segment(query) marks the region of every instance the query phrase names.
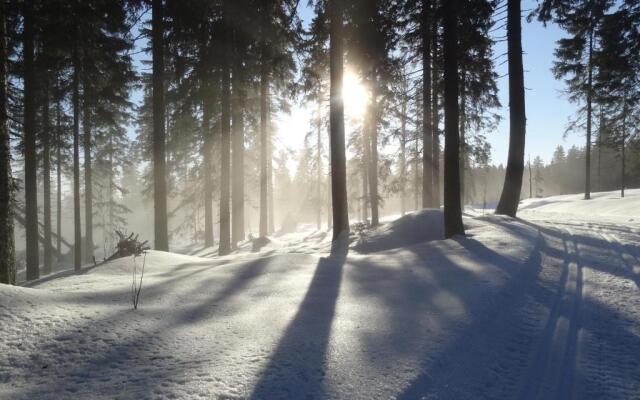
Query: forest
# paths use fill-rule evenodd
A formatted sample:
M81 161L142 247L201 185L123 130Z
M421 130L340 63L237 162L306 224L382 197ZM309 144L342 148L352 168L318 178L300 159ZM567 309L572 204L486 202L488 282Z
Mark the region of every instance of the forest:
M381 215L444 205L453 212L450 221L459 220L461 204L503 205L498 210L514 216L519 198L592 191L639 185L640 173L638 162L638 5L632 1L543 1L532 10L510 9L507 1L468 1L456 12L455 57L457 108L447 135L446 71L445 4L414 1L349 1L339 5L338 60L331 57L331 6L325 1L310 2L307 19L301 18L299 1L192 1L188 2L104 1L6 1L3 5L2 135L3 251L3 282L14 281L16 265L25 266L30 280L51 271L54 264L71 263L76 267L111 254L116 244L115 230L140 231L158 250L168 250L170 242L217 245L222 256L250 237L261 237L299 223L334 224L333 211L339 203L340 229L347 229L346 217L377 226ZM586 144L583 148L558 149L547 166L538 158L524 160L525 119L520 30L516 15L560 25L569 35L558 42L553 74L566 82L567 95L580 106L568 129L586 135ZM488 139L499 120L496 63L509 63L510 144L508 164L493 165ZM278 139L273 117L303 103L313 108L306 130L288 134L304 136L304 147L300 152L273 145ZM346 81L343 104L331 109L341 91L330 90ZM494 48L498 41L508 41L508 52L497 55Z
M97 325L127 332L135 319L153 342L175 355L182 351L163 341L173 326L156 325L159 310L167 310L161 287L177 305L168 320L207 321L212 326L179 331L197 343L195 332L233 327L242 357L261 359L239 375L204 384L203 398L428 398L467 398L636 398L640 385L636 364L614 363L639 350L640 317L637 312L640 266L636 225L640 183L640 0L0 0L0 312L0 318L25 318L1 325L21 336L30 320L46 323L26 308L32 299L59 317L52 338L64 342L66 326L92 330L64 309L64 302L95 307ZM546 96L562 99L574 112L547 116L548 121L567 120L562 128L531 129L531 99L529 56L540 57L537 39L522 34L533 23L557 33ZM330 359L330 349L350 344L364 348L376 339L382 343L361 363L363 378L345 378L350 359ZM238 317L237 297L273 316L275 328L251 346L249 337L260 323ZM57 361L105 370L111 356L72 355L44 348L43 369ZM0 363L0 387L13 380L21 368L36 368L8 341L0 349L8 358ZM56 378L89 399L118 396L89 376L70 375ZM458 363L480 368L493 351L498 355L494 371L513 370L509 382L491 387L486 370L468 381ZM135 371L147 385L126 396L148 394L162 379L130 365L121 345L101 349L126 365L119 374ZM594 383L589 348L604 339L613 360L602 367L609 392ZM21 382L0 389L0 397L39 398L55 379L38 383ZM520 323L531 338L517 345L526 360L515 360L500 337ZM125 309L131 285L137 316L128 321L107 318L106 304ZM495 325L482 319L504 292L521 299L503 307ZM488 349L467 355L453 345L467 336L466 325L483 333L469 345ZM403 366L392 378L377 370L378 349ZM437 351L423 348L422 328L453 342ZM345 314L367 327L378 339L355 335ZM169 389L157 397L200 398L184 387ZM400 343L421 348L420 359L410 359ZM431 356L452 368L432 373ZM555 378L546 368L566 354ZM368 323L355 304L362 304L373 315ZM611 298L598 291L598 284L611 286ZM276 284L262 282L275 273L284 278ZM596 256L607 258L614 267L604 268ZM347 335L337 343L332 328ZM615 339L604 327L618 327ZM257 306L262 295L274 302ZM551 81L563 89L554 94Z

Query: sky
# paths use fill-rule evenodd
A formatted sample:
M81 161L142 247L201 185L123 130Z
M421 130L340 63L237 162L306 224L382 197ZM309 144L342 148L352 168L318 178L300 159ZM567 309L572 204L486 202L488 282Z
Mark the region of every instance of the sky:
M550 161L555 148L558 144L568 147L575 145L584 146L584 134L572 133L565 137L564 133L569 120L576 112L576 106L570 103L563 93L564 83L555 79L551 71L553 64L556 41L565 35L563 31L554 24L550 24L545 27L537 21L527 22L524 18L522 32L524 55L527 123L526 158L539 156L546 162ZM300 99L292 103L291 113L287 114L282 113L276 116L277 132L274 132L276 148L296 151L303 148L305 135L310 130L310 122L313 117L314 108L305 106ZM492 148L491 163L495 165L507 163L509 122L508 113L508 81L506 63L500 65L507 57L500 57L496 62L498 75L502 77L498 81L499 96L502 106L498 112L503 118L495 131L485 133ZM301 17L306 24L313 16L313 12L307 5L307 1L301 1L299 8ZM494 52L496 56L506 52L506 42L496 43ZM150 58L149 54L142 53L136 57L136 66L142 69L141 60ZM534 9L536 0L524 0L523 10ZM135 93L132 99L136 102L141 101L141 93ZM495 31L496 36L506 35L506 31ZM346 102L347 114L349 106L347 97Z

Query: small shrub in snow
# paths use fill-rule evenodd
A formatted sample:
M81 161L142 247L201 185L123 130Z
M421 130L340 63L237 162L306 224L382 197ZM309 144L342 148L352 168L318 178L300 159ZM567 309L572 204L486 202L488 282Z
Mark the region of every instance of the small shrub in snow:
M146 250L142 250L138 253L134 254L133 259L132 285L131 288L131 296L132 304L135 311L138 306L142 285L146 260ZM138 273L138 259L141 254L143 258L142 265Z

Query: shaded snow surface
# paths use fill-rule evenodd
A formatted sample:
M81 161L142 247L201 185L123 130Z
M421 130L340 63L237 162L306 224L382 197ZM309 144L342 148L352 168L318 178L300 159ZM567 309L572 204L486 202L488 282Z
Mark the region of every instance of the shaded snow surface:
M129 300L133 259L121 259L80 274L44 280L27 287L0 286L0 398L5 399L176 399L461 399L640 398L640 299L638 295L638 228L587 225L581 220L527 222L492 216L466 219L468 238L425 241L434 238L417 222L432 223L438 219L434 212L428 211L399 219L368 234L368 247L363 248L354 236L332 249L326 232L310 232L280 236L260 252L210 258L151 251L146 257L144 285L138 310L132 310Z

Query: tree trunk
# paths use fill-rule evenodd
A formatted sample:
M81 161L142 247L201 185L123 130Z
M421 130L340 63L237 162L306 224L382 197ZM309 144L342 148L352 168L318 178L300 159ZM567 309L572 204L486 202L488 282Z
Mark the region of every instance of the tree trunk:
M368 165L370 164L366 161L362 163L362 220L366 225L369 221L369 217L368 213L369 203L368 198L369 200L368 183Z
M203 107L203 115L202 126L204 139L203 154L203 169L204 191L204 237L205 247L210 247L214 245L213 220L213 180L212 176L213 172L213 131L211 125L212 111L213 103L211 87L211 82L203 82L207 90L204 94Z
M230 126L231 122L230 109L230 74L229 59L230 53L227 49L222 60L222 93L221 102L222 106L221 117L222 130L221 135L221 173L220 216L219 255L228 255L231 249L230 202L230 150Z
M459 126L460 148L460 156L459 160L460 166L460 191L461 205L463 209L466 203L466 189L465 185L467 164L466 126L466 73L463 67L460 72L459 89L459 102L460 106L459 115Z
M321 229L322 207L323 200L322 197L322 189L321 191L322 183L322 134L322 102L320 90L317 97L317 111L318 115L317 126L317 143L316 162L317 178L316 176L317 184L316 190L317 206L317 228L319 232Z
M268 192L268 175L267 155L268 145L269 113L269 74L266 45L263 34L261 45L260 85L260 205L259 237L266 237L268 234ZM264 33L266 22L266 12L263 10L261 18L261 24L262 30Z
M43 171L43 187L44 191L43 196L44 238L45 238L44 251L44 257L43 274L49 274L52 270L52 232L51 209L51 164L50 160L51 150L51 137L49 115L49 87L47 75L48 71L43 71L44 79L43 78L42 131L42 141L43 151L42 155Z
M14 284L16 275L15 260L14 226L12 201L13 197L12 181L10 136L7 124L7 48L6 15L5 2L0 0L0 167L0 283L9 284Z
M458 0L451 0L443 2L444 14L444 82L445 96L444 100L445 118L445 138L444 193L444 216L445 236L449 238L455 235L464 235L464 227L462 221L460 197L460 183L459 154L460 144L459 135L458 68L457 52L458 52L457 28Z
M592 109L593 87L593 46L594 34L593 29L589 32L588 55L588 61L587 104L587 132L586 137L585 160L585 192L584 199L587 200L591 198L591 146L592 124Z
M236 33L234 43L234 56L233 72L232 117L233 123L232 144L233 148L232 177L232 246L235 248L238 242L245 240L245 232L244 207L245 203L244 194L244 83L244 73L242 63L241 55L244 50L237 39L238 35Z
M401 215L405 215L406 211L406 144L407 140L406 125L407 102L406 89L406 83L403 87L403 91L401 103L400 120L400 177L400 193L401 211Z
M428 208L433 207L433 168L434 160L433 155L431 101L432 82L431 69L431 13L432 15L431 5L432 1L426 0L422 0L421 32L422 38L423 89L422 94L423 101L422 110L423 162L422 189L422 208Z
M331 160L332 189L333 225L333 240L338 239L341 235L349 232L349 224L346 181L346 167L344 121L344 103L342 95L343 81L343 0L329 0L330 32L330 138Z
M60 263L61 257L61 241L62 219L62 161L62 139L61 116L61 101L60 97L57 97L56 102L56 183L57 187L56 194L56 231L57 235L56 242L56 259L57 263Z
M73 188L74 232L74 268L77 273L81 270L82 258L81 210L80 209L80 174L79 151L79 116L80 110L79 101L79 83L80 63L78 51L79 43L78 15L79 1L76 1L76 9L73 53L72 58L73 69L72 86L73 120Z
M626 146L626 128L627 110L627 106L626 104L627 100L625 98L625 104L623 108L622 132L621 151L621 197L624 198L625 196L625 188L626 182L625 183L626 170L625 172L626 166L625 154Z
M169 251L168 239L167 198L166 165L165 120L164 79L164 31L163 0L152 0L152 64L153 70L152 74L153 98L153 168L154 190L154 245L156 250Z
M85 247L84 251L85 257L85 262L92 262L94 255L93 230L93 211L92 207L93 201L92 172L92 156L91 152L92 140L91 131L92 111L91 106L93 99L93 94L89 82L87 71L89 60L85 49L83 53L84 62L83 81L83 139L84 161L84 174L85 178L84 182L85 190Z
M378 134L377 130L378 122L378 108L377 99L378 95L377 84L377 71L373 70L371 84L372 88L371 92L370 107L366 117L369 121L368 128L365 129L369 136L370 154L368 175L369 179L369 199L371 207L371 225L375 227L379 225L379 207L378 184Z
M503 214L515 217L517 212L521 193L524 170L524 161L526 126L525 96L521 33L521 0L508 0L508 16L507 25L508 47L509 93L510 133L508 158L503 189L496 211L497 214Z
M439 87L438 84L439 80L438 69L438 23L434 16L431 26L432 30L432 47L432 93L431 108L432 118L432 203L432 207L436 208L440 208L440 147L439 124L438 91Z
M38 217L37 196L37 172L35 108L36 90L36 82L34 66L34 27L33 0L24 0L24 9L23 55L24 63L24 138L25 172L24 185L25 193L26 245L26 280L38 279L39 275Z

